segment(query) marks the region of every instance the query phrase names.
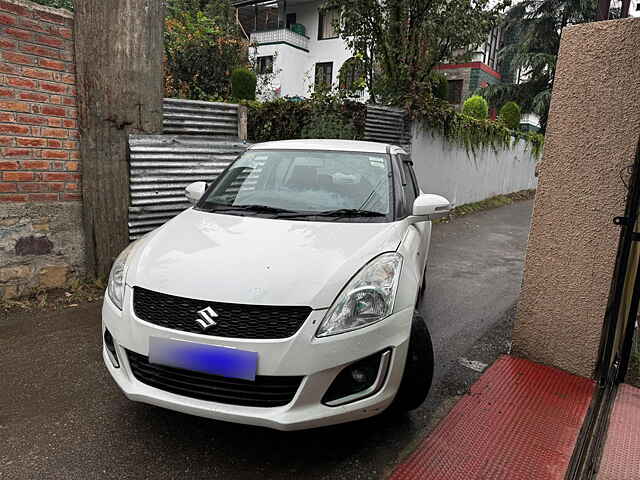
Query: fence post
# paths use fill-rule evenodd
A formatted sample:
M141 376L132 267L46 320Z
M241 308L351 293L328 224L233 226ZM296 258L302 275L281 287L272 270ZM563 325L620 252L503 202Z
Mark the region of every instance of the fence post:
M238 105L238 136L241 141L246 141L248 136L247 126L248 114L248 108L244 105Z
M102 278L106 276L115 257L128 243L129 168L127 154L127 138L130 133L159 133L162 127L163 72L162 68L164 7L163 2L146 0L83 0L75 4L75 47L78 93L79 123L83 181L83 223L86 241L87 270L88 276Z

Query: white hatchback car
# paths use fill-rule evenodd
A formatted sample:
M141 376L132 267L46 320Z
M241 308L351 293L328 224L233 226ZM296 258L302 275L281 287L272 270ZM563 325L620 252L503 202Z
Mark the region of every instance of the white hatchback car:
M403 411L418 407L430 389L434 362L430 336L415 307L422 293L433 217L445 215L451 206L444 197L420 193L409 156L400 147L368 142L328 140L293 140L252 145L207 188L204 182L191 183L186 192L194 206L126 248L113 264L102 312L105 365L127 398L204 417L287 430L310 428L370 417L390 407Z

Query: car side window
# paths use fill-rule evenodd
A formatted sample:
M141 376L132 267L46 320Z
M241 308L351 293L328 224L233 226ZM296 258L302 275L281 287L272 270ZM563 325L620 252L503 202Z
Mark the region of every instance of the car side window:
M420 190L416 175L413 166L413 162L409 162L408 164L411 180L415 193L416 197L420 195Z
M401 165L403 177L403 186L405 205L408 216L412 213L414 201L419 194L419 191L416 180L415 175L411 166L411 161L409 155L399 155L399 159L401 160Z

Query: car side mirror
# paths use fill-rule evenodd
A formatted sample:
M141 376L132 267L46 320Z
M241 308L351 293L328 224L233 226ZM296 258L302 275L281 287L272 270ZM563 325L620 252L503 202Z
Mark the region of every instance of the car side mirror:
M451 211L451 204L447 199L439 195L431 194L421 194L414 200L412 215L411 219L415 219L416 222L428 220L432 220L446 216Z
M206 182L202 181L198 181L190 184L185 188L185 195L192 205L195 205L200 199L204 193L207 186Z

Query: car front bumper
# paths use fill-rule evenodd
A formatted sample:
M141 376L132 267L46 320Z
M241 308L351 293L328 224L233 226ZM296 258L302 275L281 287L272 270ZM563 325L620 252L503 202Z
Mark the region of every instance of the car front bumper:
M413 309L404 309L371 326L359 330L324 338L315 338L315 331L327 310L314 310L300 330L291 338L272 340L256 340L225 338L202 335L168 329L142 321L134 315L132 305L132 289L126 286L123 312L116 308L106 294L102 311L103 332L106 327L113 336L120 367L115 368L103 345L103 356L105 365L120 388L129 399L199 416L232 422L266 427L282 430L299 430L363 419L377 414L389 406L395 395L401 380L408 348ZM151 336L169 338L258 352L258 376L304 376L302 382L291 402L281 407L256 407L232 405L193 398L164 391L141 382L133 374L127 357L126 349L147 356L149 351L149 340ZM343 405L332 407L322 404L321 399L335 378L344 367L371 354L391 348L391 359L382 388L371 396Z

